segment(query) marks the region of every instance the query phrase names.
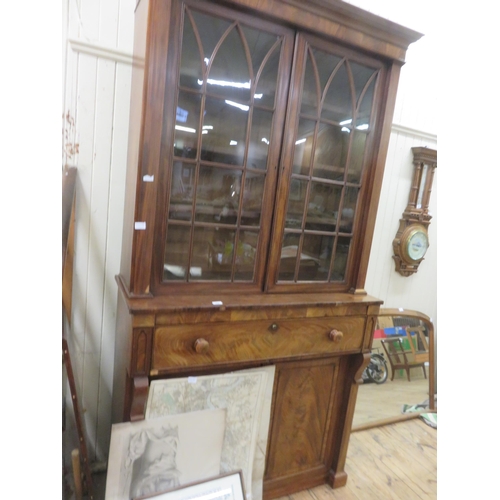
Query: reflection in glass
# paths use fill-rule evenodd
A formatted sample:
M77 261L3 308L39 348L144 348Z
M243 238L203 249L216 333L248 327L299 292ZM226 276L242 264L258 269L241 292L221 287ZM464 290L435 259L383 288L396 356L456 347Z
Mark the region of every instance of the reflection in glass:
M208 241L208 248L207 275L205 279L220 280L230 280L233 258L235 236L236 234L234 230L216 227L214 228L195 228L194 232L195 236L195 242L199 242L199 246L207 245Z
M300 259L298 281L325 281L328 279L329 267L331 259L334 237L330 235L318 235L305 233L304 236L302 251Z
M258 80L255 95L255 105L264 106L270 108L274 108L276 88L276 84L278 75L279 64L281 45L278 44L270 57L267 61L261 74Z
M263 175L247 173L245 178L243 200L243 206L241 218L241 224L247 226L260 226L260 221L263 199L265 176Z
M196 25L201 41L204 52L203 56L206 61L210 59L216 46L219 42L220 39L231 25L231 23L224 19L203 14L194 10L190 10Z
M319 127L318 135L314 158L313 176L333 180L343 180L349 144L349 133L342 130L340 126L330 125L321 123Z
M254 268L256 255L256 251L258 243L258 232L252 231L240 231L237 246L235 262L235 266L234 281L253 281Z
M286 215L285 228L301 228L305 205L305 202L308 182L303 180L292 178L291 181Z
M347 67L344 62L339 68L335 74L328 88L322 107L321 118L339 123L352 118L353 114L353 109L351 87L347 71Z
M270 143L271 129L273 114L273 112L254 109L252 119L252 124L249 147L248 151L247 166L249 168L260 169L265 170L267 167L267 162L268 148Z
M256 76L261 66L264 59L279 38L278 36L270 33L266 33L259 30L253 29L247 26L243 26L242 29L251 55L253 72L254 76Z
M351 154L349 162L348 173L348 182L355 183L360 183L361 179L366 140L366 133L357 130L353 130L352 133Z
M190 221L192 217L192 206L194 190L195 176L195 169L194 165L178 162L174 162L172 169L171 188L170 192L169 219L182 220Z
M300 241L300 234L296 233L285 233L282 245L281 255L279 267L278 278L279 281L294 281L296 260Z
M341 186L329 184L312 183L307 210L307 214L305 228L307 230L315 230L332 232L336 230L338 212L342 190Z
M243 161L245 149L245 143L248 114L248 107L244 108L239 107L231 101L207 97L206 102L203 128L207 133L202 135L201 160L237 165L243 165Z
M331 281L344 281L351 241L351 238L345 237L339 237L336 247L335 257L334 261L333 266Z
M340 230L345 233L351 233L352 231L354 220L355 215L359 189L354 187L346 187L343 203L343 208L341 213Z
M353 76L355 91L356 100L359 107L359 99L368 81L376 71L374 68L370 68L355 62L350 61L350 68Z
M184 22L183 37L180 72L180 86L199 90L199 85L198 81L203 79L202 58L199 52L198 45L196 39L189 16L185 14Z
M309 52L308 52L302 92L302 98L300 112L303 114L310 115L314 117L318 115L318 93L316 76Z
M174 155L178 157L191 158L196 158L198 138L201 101L201 96L199 95L187 92L179 92L178 104L176 114L176 119L174 141Z
M250 99L250 76L249 69L241 37L236 27L233 27L222 43L215 55L209 73L207 83L207 92L211 94L216 94L230 100L234 100L239 102L248 104Z
M241 171L202 166L201 165L196 195L195 218L195 222L220 222L230 224L235 224L237 220L238 209L240 196L241 176Z
M186 281L186 271L188 267L188 262L191 230L190 226L182 226L170 224L167 230L167 242L164 263L164 280L173 281Z
M374 92L375 82L375 78L367 88L366 92L362 98L357 114L356 127L359 130L368 130L370 122L371 114Z
M312 151L315 128L315 122L313 121L301 118L299 122L298 130L295 143L293 166L293 173L304 175L309 175L309 171Z
M321 93L322 95L330 78L332 74L336 69L339 64L342 60L342 58L338 56L317 49L313 49L313 53L315 58L319 75Z

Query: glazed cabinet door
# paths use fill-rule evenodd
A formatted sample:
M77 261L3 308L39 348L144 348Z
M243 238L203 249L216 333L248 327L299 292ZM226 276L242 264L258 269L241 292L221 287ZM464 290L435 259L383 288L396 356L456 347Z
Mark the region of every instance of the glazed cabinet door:
M380 94L383 88L384 68L380 61L359 55L341 46L323 41L310 36L299 35L297 40L281 162L268 289L298 290L297 286L328 290L348 291L354 282L358 248L361 243L367 208L366 197L371 192L370 161L376 144L377 110L381 103Z
M243 284L246 289L261 290L268 247L280 150L282 139L294 37L294 33L286 28L212 4L194 1L172 3L178 20L171 43L169 72L176 75L175 85L166 87L164 122L165 147L163 155L164 195L165 217L158 221L159 249L155 268L160 270L156 290L200 292L212 290L215 282L220 292L226 284Z

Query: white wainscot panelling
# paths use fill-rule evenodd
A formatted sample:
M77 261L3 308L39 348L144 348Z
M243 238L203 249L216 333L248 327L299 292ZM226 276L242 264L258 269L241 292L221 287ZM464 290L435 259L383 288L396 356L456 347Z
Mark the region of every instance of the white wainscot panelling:
M91 461L104 461L108 453L111 422L111 410L117 289L115 277L119 269L125 184L133 36L133 22L134 0L68 0L64 9L66 42L63 107L64 124L71 147L63 155L63 163L78 168L72 325L70 335L76 375Z
M436 188L438 167L435 174L434 183L430 201L429 210L433 217L429 229L430 246L425 258L419 267L418 272L406 278L395 271L395 263L392 257L393 253L392 243L399 226L399 221L407 204L413 173L413 162L412 147L425 146L436 149L437 145L431 134L414 135L396 128L391 135L378 212L366 282L366 290L373 295L385 301L383 307L392 307L418 310L434 318L436 317L437 299L436 274L437 257L436 244L437 231Z

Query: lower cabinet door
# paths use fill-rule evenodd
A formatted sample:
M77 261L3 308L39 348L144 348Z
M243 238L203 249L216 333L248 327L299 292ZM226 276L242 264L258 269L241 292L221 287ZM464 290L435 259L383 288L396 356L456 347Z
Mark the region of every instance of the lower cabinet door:
M272 498L296 491L298 487L306 488L324 483L331 467L332 435L335 416L333 409L335 405L339 358L328 358L319 360L290 362L277 365L276 383L264 486L265 498Z

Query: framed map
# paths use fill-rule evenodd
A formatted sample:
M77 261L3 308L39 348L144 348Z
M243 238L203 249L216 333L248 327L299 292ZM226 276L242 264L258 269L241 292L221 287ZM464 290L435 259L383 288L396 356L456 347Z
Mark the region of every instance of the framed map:
M226 426L222 451L220 473L224 473L241 470L243 474L247 500L262 500L262 490L266 451L269 428L270 413L275 370L274 365L252 369L237 371L224 374L151 381L146 410L146 419L153 419L169 415L212 408L226 409Z

